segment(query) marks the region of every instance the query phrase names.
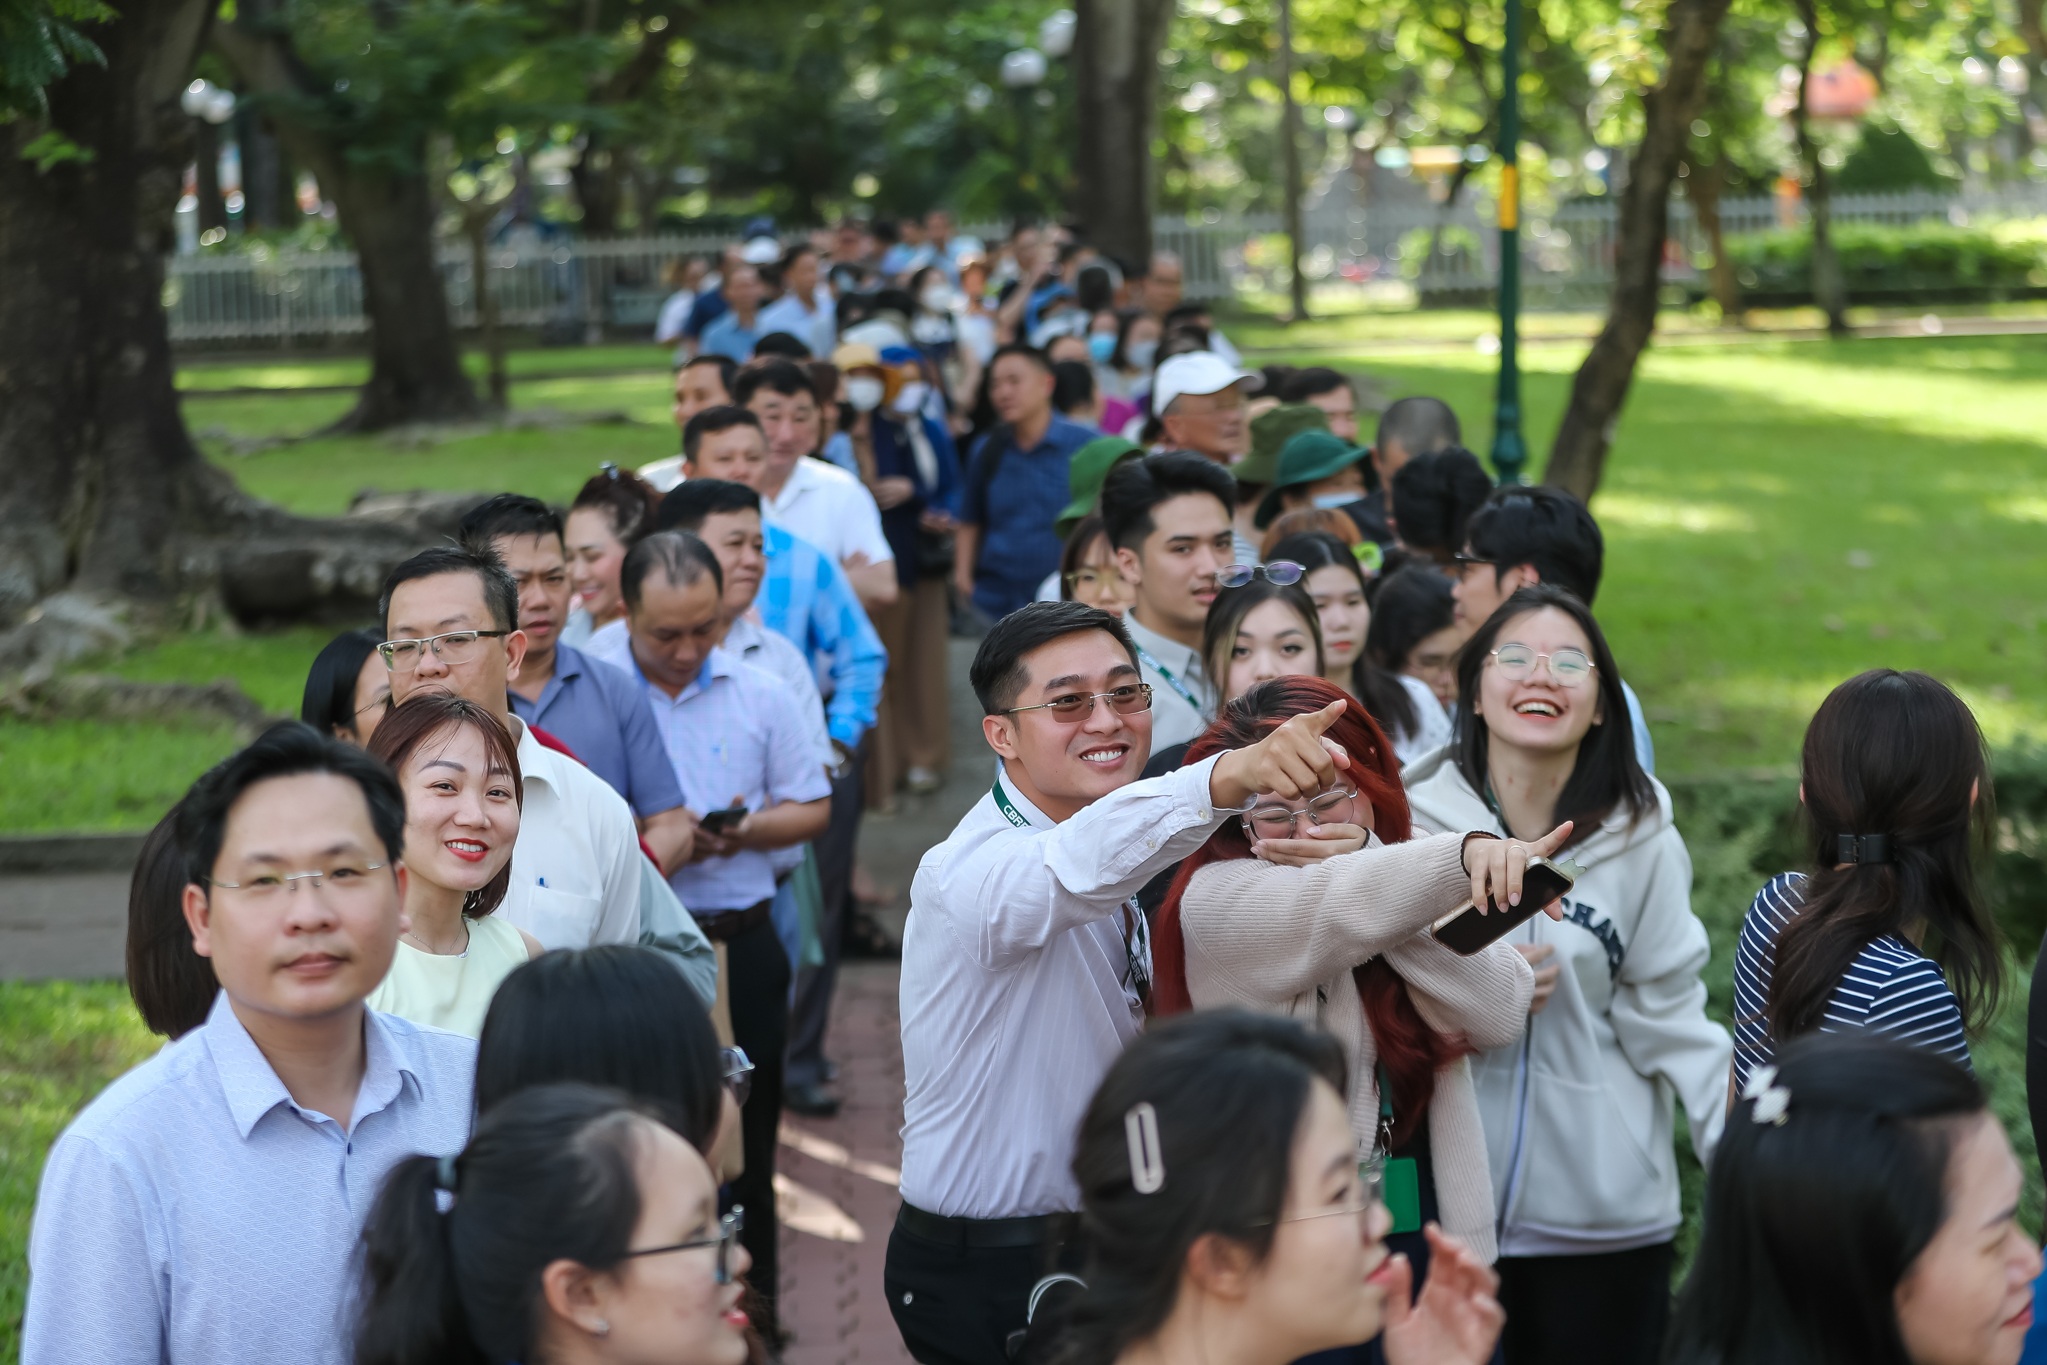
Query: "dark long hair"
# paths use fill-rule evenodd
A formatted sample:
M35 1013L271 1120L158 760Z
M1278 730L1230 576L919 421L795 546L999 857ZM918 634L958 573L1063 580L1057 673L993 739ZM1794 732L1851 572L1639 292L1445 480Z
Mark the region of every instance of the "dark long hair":
M1226 687L1228 668L1236 637L1246 617L1258 607L1272 601L1281 601L1299 616L1311 635L1315 653L1314 668L1318 674L1323 667L1324 653L1319 617L1312 600L1300 584L1277 585L1261 577L1239 587L1221 589L1205 617L1200 656L1218 697Z
M1786 1101L1783 1123L1756 1120L1754 1102L1740 1101L1732 1109L1707 1182L1703 1235L1694 1265L1676 1304L1667 1365L1911 1365L1897 1322L1895 1288L1944 1222L1946 1174L1954 1141L1970 1117L1986 1116L1986 1100L1974 1077L1936 1053L1873 1033L1814 1034L1783 1049L1776 1079Z
M421 746L461 725L475 729L482 737L492 759L505 765L516 804L523 810L523 777L515 744L506 728L495 716L476 703L450 694L421 694L394 709L373 734L367 750L397 775ZM466 897L462 913L473 920L488 916L503 900L510 886L511 864L510 858L490 881Z
M355 692L362 666L381 641L381 632L366 628L340 632L322 648L311 665L302 696L301 719L324 734L335 735L345 730L339 737L353 739L357 731Z
M1173 1310L1188 1252L1201 1236L1219 1233L1265 1257L1285 1207L1294 1141L1316 1080L1325 1081L1340 1097L1346 1089L1345 1061L1337 1041L1287 1018L1232 1009L1206 1011L1165 1023L1140 1035L1110 1068L1082 1120L1072 1168L1082 1197L1083 1240L1089 1248L1085 1290L1074 1305L1057 1359L1064 1365L1109 1365L1132 1344L1155 1333ZM1140 1103L1153 1109L1165 1186L1149 1194L1135 1190L1126 1118Z
M509 1096L534 1085L570 1080L614 1087L648 1106L689 1143L706 1153L714 1141L723 1105L717 1038L706 1010L660 953L635 945L605 945L585 949L552 951L513 970L493 996L480 1036L476 1068L476 1110L486 1114Z
M1995 828L1991 774L1979 728L1967 706L1949 689L1925 673L1878 669L1838 685L1820 706L1806 732L1801 761L1803 800L1813 865L1804 886L1801 909L1777 938L1768 1007L1770 1033L1781 1041L1816 1028L1846 969L1866 944L1883 935L1909 935L1921 925L1933 932L1932 956L1940 963L1972 1032L1994 1013L2001 983L1999 930L1975 884L1973 852L1986 851ZM1875 834L1885 837L1890 861L1840 863L1839 836Z
M615 538L623 545L630 546L652 528L662 496L634 472L606 463L600 473L587 480L578 491L570 510L598 509L604 513Z
M1351 671L1352 691L1383 729L1405 735L1416 733L1420 722L1413 701L1396 677L1373 659L1367 647L1370 628L1368 624L1367 642L1362 642ZM1347 543L1326 532L1311 532L1289 537L1274 545L1267 560L1289 560L1301 564L1308 576L1325 567L1340 567L1354 575L1361 590L1370 595L1370 584ZM1372 608L1375 621L1378 607Z
M1490 655L1506 628L1524 615L1547 608L1562 612L1576 622L1588 640L1603 715L1581 741L1572 773L1560 793L1549 823L1576 822L1570 842L1577 845L1596 831L1616 809L1625 807L1634 821L1658 807L1655 788L1636 756L1632 727L1617 665L1600 628L1583 601L1564 589L1539 583L1517 590L1469 637L1460 654L1458 669L1459 698L1451 750L1460 773L1473 791L1484 795L1489 789L1489 731L1479 712L1480 683Z
M611 1270L623 1260L643 1206L635 1169L636 1152L654 1118L621 1094L584 1085L562 1084L527 1089L485 1115L453 1165L453 1193L441 1189L439 1157L411 1156L392 1168L373 1206L362 1237L363 1294L354 1352L354 1365L479 1365L531 1360L542 1298L541 1274L554 1260L570 1260L597 1271Z
M1192 764L1218 753L1256 743L1293 716L1314 712L1340 699L1350 704L1325 734L1351 755L1346 777L1372 808L1376 832L1385 843L1402 843L1413 834L1410 810L1390 743L1357 701L1320 677L1292 676L1265 681L1225 706L1216 721L1190 745L1185 763ZM1461 1039L1439 1034L1419 1015L1401 978L1383 958L1376 957L1353 969L1353 978L1380 1061L1385 1067L1396 1103L1395 1146L1407 1139L1432 1099L1436 1073L1470 1050ZM1154 1014L1169 1015L1194 1009L1186 980L1184 937L1179 923L1183 896L1194 875L1212 863L1251 857L1250 841L1238 819L1220 825L1205 844L1182 862L1161 905L1154 929Z
M1404 671L1418 643L1454 623L1455 605L1451 581L1432 565L1411 564L1377 580L1371 604L1372 612L1364 649L1377 667L1396 673Z
M182 908L183 892L189 880L186 859L175 832L182 802L171 809L146 836L131 876L125 954L127 984L141 1017L152 1032L174 1039L204 1023L219 989L210 960L197 954Z

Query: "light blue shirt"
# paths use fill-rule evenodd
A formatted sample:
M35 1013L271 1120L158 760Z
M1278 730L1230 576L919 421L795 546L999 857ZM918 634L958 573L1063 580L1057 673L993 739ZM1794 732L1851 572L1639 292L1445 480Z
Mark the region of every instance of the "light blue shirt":
M618 654L598 656L630 671L643 687L689 809L698 816L737 803L754 812L784 802L807 802L828 798L832 789L818 760L814 724L806 723L788 689L772 674L740 660L720 647L711 650L697 678L673 697L647 680L631 654L629 641ZM686 907L700 916L746 909L776 894L775 859L766 851L744 850L733 854L689 863L674 873L669 882Z
M332 1117L297 1106L222 994L204 1024L114 1082L71 1123L52 1148L43 1173L30 1241L30 1281L23 1332L22 1365L343 1365L350 1359L359 1233L387 1172L405 1156L457 1152L470 1134L476 1042L369 1010L365 1015L366 1070L347 1132Z
M722 314L704 328L699 339L699 352L703 354L720 354L742 363L753 358L755 345L763 334L758 325L758 313L755 327L749 329L740 323L736 313L728 311Z
M764 624L798 646L815 667L820 693L826 698L830 737L852 750L876 720L888 654L842 570L814 546L777 526L763 525L765 576L755 604Z

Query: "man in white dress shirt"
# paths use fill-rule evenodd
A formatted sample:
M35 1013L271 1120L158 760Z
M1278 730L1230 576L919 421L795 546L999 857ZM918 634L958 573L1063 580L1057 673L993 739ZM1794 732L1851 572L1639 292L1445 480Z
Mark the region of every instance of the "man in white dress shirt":
M1025 1326L1028 1295L1081 1201L1069 1169L1076 1128L1093 1091L1142 1022L1150 969L1149 936L1130 898L1150 877L1193 852L1222 821L1268 791L1290 798L1326 791L1347 758L1320 734L1342 708L1291 719L1263 741L1151 780L1136 781L1151 748L1151 714L1134 649L1116 617L1076 602L1027 604L998 623L979 647L970 678L984 710L984 736L1003 762L993 788L917 869L905 935L900 1006L906 1079L900 1214L887 1251L884 1280L890 1306L912 1356L926 1365L1006 1365L1008 1337Z
M64 1129L43 1170L29 1249L30 1274L20 1357L26 1365L345 1365L352 1353L344 1318L357 1290L359 1230L387 1172L407 1156L458 1152L469 1136L476 1043L367 1009L363 1002L392 964L402 921L404 800L393 776L364 752L295 722L283 722L198 780L179 811L178 841L187 861L183 908L195 952L209 960L221 989L206 1020L112 1084Z
M1156 751L1191 741L1209 723L1218 699L1200 652L1206 613L1218 592L1217 573L1233 561L1231 514L1236 489L1230 473L1211 461L1187 452L1169 452L1121 462L1105 478L1100 501L1105 527L1124 578L1133 585L1135 600L1125 619L1146 680L1154 691L1153 747Z
M715 996L715 957L709 944L641 848L631 810L619 794L581 763L544 745L509 708L507 684L523 660L526 642L517 622L517 586L492 552L471 548L442 547L423 551L397 566L386 579L382 595L385 644L394 706L425 692L457 694L492 712L515 738L524 780L525 816L514 850L509 888L498 913L551 948L638 942L661 950L675 960L703 999Z

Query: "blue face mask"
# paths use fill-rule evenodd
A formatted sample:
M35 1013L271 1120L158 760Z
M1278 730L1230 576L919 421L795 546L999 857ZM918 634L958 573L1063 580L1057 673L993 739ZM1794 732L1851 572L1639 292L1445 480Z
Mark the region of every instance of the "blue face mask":
M1107 364L1115 351L1117 338L1113 333L1095 332L1088 336L1088 347L1091 358L1095 364Z
M1321 510L1330 510L1343 508L1358 500L1358 495L1353 492L1339 492L1316 495L1313 500L1314 507Z

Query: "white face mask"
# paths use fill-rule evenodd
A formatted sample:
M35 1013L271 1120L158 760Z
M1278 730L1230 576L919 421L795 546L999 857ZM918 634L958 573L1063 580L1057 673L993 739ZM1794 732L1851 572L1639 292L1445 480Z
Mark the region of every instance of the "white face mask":
M1359 500L1359 495L1349 492L1317 494L1313 499L1314 508L1325 510L1339 509Z
M903 385L891 406L898 413L904 415L912 415L920 411L929 393L929 387L924 381L912 381Z
M857 375L846 378L845 385L847 402L858 412L871 412L880 406L884 395L884 384L880 379Z
M919 304L925 311L933 313L944 313L950 311L953 301L953 292L949 287L935 285L925 289L919 296Z
M1157 341L1153 340L1129 341L1125 347L1125 357L1130 366L1137 370L1148 370L1152 368L1158 347Z

